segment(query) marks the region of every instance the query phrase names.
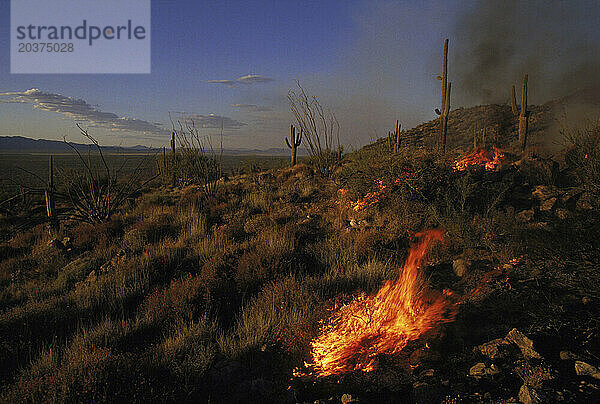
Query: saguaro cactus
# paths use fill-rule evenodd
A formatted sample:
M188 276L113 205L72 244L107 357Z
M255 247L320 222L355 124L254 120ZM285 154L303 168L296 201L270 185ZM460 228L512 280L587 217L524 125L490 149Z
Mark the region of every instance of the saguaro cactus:
M522 98L520 114L519 119L519 135L518 139L520 144L521 150L524 151L526 147L527 137L528 124L528 120L529 114L527 110L527 88L528 76L526 73L523 78L522 91Z
M394 149L394 153L397 153L399 150L401 143L400 133L401 125L397 119L396 123L395 138Z
M439 113L440 117L440 136L442 143L443 152L445 152L446 147L447 127L448 116L450 108L450 86L447 80L447 65L448 43L448 39L445 39L443 48L442 63L442 75L437 77L442 81L441 100Z
M296 138L296 131L293 123L290 128L290 139L286 138L285 139L287 145L291 150L291 166L294 166L296 163L296 156L297 148L301 143L303 132L302 128L299 134Z
M176 174L176 148L175 135L175 131L173 131L171 135L171 139L170 143L171 149L171 167L172 181L172 185L175 186L177 181Z
M516 101L516 94L515 85L512 85L511 88L511 103L512 111L515 116L519 114Z
M448 119L450 110L450 101L451 87L451 83L447 83L446 94L446 99L444 105L445 111L444 109L443 116L443 152L445 153L446 150L447 136Z

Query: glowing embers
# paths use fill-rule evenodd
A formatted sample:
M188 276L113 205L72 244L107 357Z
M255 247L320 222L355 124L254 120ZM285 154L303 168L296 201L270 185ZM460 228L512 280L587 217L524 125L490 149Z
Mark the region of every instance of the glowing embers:
M495 148L491 151L484 149L479 149L473 152L460 155L454 162L452 166L454 171L463 171L472 166L481 166L488 171L493 171L501 165L504 157L504 154Z
M393 188L401 185L405 181L415 178L415 173L411 171L406 171L400 178L396 178L392 185L386 185L383 179L378 179L376 182L376 186L373 191L369 192L362 197L355 201L349 200L348 195L349 190L344 188L338 190L338 197L339 199L338 204L348 207L355 212L361 211L382 201Z
M306 363L306 372L295 371L295 376L308 375L321 377L355 371L369 372L377 368L377 355L397 353L402 350L409 341L417 339L425 333L434 330L441 324L453 321L457 313L458 304L448 290L441 292L430 289L419 269L422 260L432 244L442 239L443 230L431 230L415 235L421 238L421 242L410 249L409 256L397 281L387 281L375 296L360 296L337 311L321 330L320 335L311 342L312 363Z

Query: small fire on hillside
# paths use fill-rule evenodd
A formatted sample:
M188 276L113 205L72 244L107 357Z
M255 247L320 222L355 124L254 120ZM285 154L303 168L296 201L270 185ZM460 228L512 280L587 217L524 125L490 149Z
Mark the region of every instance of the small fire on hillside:
M355 212L361 211L380 202L386 198L387 193L404 182L413 179L415 176L414 172L410 171L406 171L401 177L395 179L391 185L386 185L383 179L378 179L376 182L376 189L366 194L362 197L355 201L347 200L347 197L349 190L344 188L338 189L339 204L347 206Z
M309 375L321 377L353 371L369 372L377 368L377 355L398 353L411 341L415 340L440 325L454 320L458 310L458 303L450 290L441 292L430 289L422 274L418 270L422 260L432 244L436 241L442 241L443 230L430 230L416 235L422 239L421 243L411 248L407 260L397 281L387 281L375 296L362 296L341 308L322 329L320 335L311 342L312 363L306 365L309 372L294 371L295 376Z
M387 191L389 187L385 185L382 179L377 180L377 189L373 191L368 193L363 197L355 201L349 200L348 205L353 211L357 212L365 209L366 207L374 205L380 202L384 198ZM348 190L346 189L341 189L337 191L340 198L345 198L347 194Z
M460 155L454 162L452 167L454 171L463 171L472 166L483 166L488 171L493 171L502 164L504 154L495 148L491 152L485 149L479 149L473 152Z

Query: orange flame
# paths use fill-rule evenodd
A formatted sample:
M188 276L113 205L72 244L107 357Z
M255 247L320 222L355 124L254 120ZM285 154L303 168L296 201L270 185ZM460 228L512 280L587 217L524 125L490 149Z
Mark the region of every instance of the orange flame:
M457 312L457 303L452 301L450 291L439 292L429 288L427 283L418 269L426 253L434 241L443 239L443 230L430 230L416 235L422 238L421 243L412 247L399 278L395 282L387 281L375 296L362 296L341 308L322 329L320 335L311 342L313 363L306 365L309 371L306 375L321 377L359 370L367 372L377 369L377 355L397 353L402 350L409 341L417 339L425 333L434 329L440 324L453 321ZM297 370L294 375L299 376L304 375Z
M384 184L382 179L377 180L377 189L373 191L368 193L362 198L354 202L350 200L350 207L356 212L364 209L369 206L375 205L382 199L385 197L385 193L388 187L388 186Z
M411 171L407 171L399 178L395 179L392 185L386 185L383 179L378 179L376 182L376 189L368 193L363 197L355 201L349 200L347 201L347 206L355 212L361 211L370 206L377 204L387 196L386 193L395 186L399 186L405 181L412 179L416 175ZM336 202L342 206L346 204L343 200L347 198L349 190L344 188L338 189L338 198L341 200Z
M463 171L472 166L483 166L485 170L492 171L501 165L504 154L500 152L497 148L494 148L492 156L486 149L480 149L471 153L467 153L459 156L453 164L453 171Z

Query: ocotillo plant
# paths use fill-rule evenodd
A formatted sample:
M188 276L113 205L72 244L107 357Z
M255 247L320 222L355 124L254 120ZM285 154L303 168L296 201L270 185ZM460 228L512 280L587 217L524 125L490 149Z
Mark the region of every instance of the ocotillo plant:
M526 146L527 139L528 121L529 114L527 110L527 88L528 76L526 73L523 78L522 92L522 96L521 109L519 119L519 141L522 152L525 150Z
M511 88L511 103L512 111L515 116L518 115L519 112L517 107L516 98L516 94L515 85L512 85Z
M302 128L297 138L296 135L296 131L293 123L290 128L290 139L285 138L287 145L291 150L291 166L294 166L296 163L296 156L297 148L301 143L303 132Z
M50 227L51 232L52 231L57 229L58 225L56 218L55 206L54 193L54 176L53 161L53 157L54 156L50 155L49 162L49 175L47 187L45 191L45 198L47 215L49 219Z

